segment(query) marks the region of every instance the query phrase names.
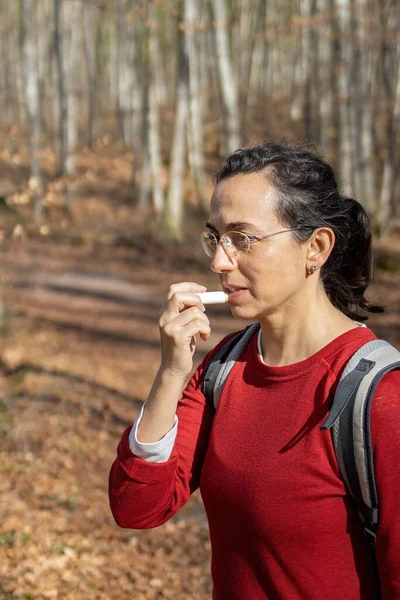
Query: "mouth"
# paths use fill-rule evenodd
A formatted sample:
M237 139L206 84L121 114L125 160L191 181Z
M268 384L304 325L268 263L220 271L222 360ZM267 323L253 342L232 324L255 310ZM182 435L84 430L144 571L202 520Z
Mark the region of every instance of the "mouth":
M229 298L229 300L234 300L232 299L239 298L244 292L248 291L246 287L234 286L224 286L224 292L228 294Z

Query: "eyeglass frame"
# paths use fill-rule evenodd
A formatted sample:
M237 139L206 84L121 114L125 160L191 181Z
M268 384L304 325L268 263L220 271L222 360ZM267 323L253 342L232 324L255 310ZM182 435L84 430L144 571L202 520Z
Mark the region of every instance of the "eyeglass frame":
M251 244L276 235L287 232L305 229L305 227L299 227L295 228L285 229L272 233L250 234L239 231L228 231L221 235L212 231L205 231L201 233L201 237L202 247L206 254L210 258L214 258L218 244L221 242L224 250L226 254L230 257L235 256L240 252L244 252L246 254L249 252ZM229 233L238 233L243 235L248 238L248 243L247 250L237 250L234 252L230 252L227 246L223 239L227 236L229 237ZM207 253L203 242L205 234L212 235L214 236L217 242L215 248L215 253L211 256Z

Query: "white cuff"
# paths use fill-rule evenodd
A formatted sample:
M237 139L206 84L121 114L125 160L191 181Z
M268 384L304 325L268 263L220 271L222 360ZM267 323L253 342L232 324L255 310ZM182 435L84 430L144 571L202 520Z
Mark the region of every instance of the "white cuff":
M145 407L144 403L140 412L132 427L129 437L129 444L131 452L136 456L148 462L160 463L168 461L171 455L177 434L178 418L175 414L173 428L159 441L151 443L142 443L137 440L137 432Z

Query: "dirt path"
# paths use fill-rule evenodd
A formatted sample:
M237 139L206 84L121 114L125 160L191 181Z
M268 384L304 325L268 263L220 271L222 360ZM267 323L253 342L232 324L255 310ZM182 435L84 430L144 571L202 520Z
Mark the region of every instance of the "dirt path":
M60 245L56 247L33 242L0 247L1 277L5 315L2 325L0 374L1 396L0 405L0 598L58 598L90 600L144 600L162 598L185 600L209 599L211 594L208 532L201 502L197 493L175 519L156 530L139 532L121 530L112 522L107 499L107 476L120 434L133 420L147 394L158 365L159 355L157 316L168 286L174 281L191 279L215 287L215 281L207 274L191 274L158 267L138 264L116 250L103 251L96 255L84 249ZM400 347L400 279L398 275L379 272L372 290L372 299L389 305L386 314L373 316L369 325L380 336ZM242 326L230 318L229 307L209 307L213 336L198 352L196 361L225 334Z

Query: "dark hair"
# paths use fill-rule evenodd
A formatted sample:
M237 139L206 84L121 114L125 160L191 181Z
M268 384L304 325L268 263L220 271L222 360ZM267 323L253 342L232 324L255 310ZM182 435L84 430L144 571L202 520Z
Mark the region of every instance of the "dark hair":
M285 143L267 142L256 146L240 149L225 158L214 178L216 185L225 178L240 174L263 172L275 189L276 207L277 215L283 226L300 229L291 233L298 242L305 242L311 235L313 230L319 227L329 227L335 232L335 244L328 259L321 269L321 278L326 292L332 304L352 319L367 320L367 316L360 314L360 310L371 312L383 312L383 307L371 304L363 295L372 279L372 252L371 245L372 237L369 217L361 204L356 200L341 196L332 167L310 147L293 145Z

